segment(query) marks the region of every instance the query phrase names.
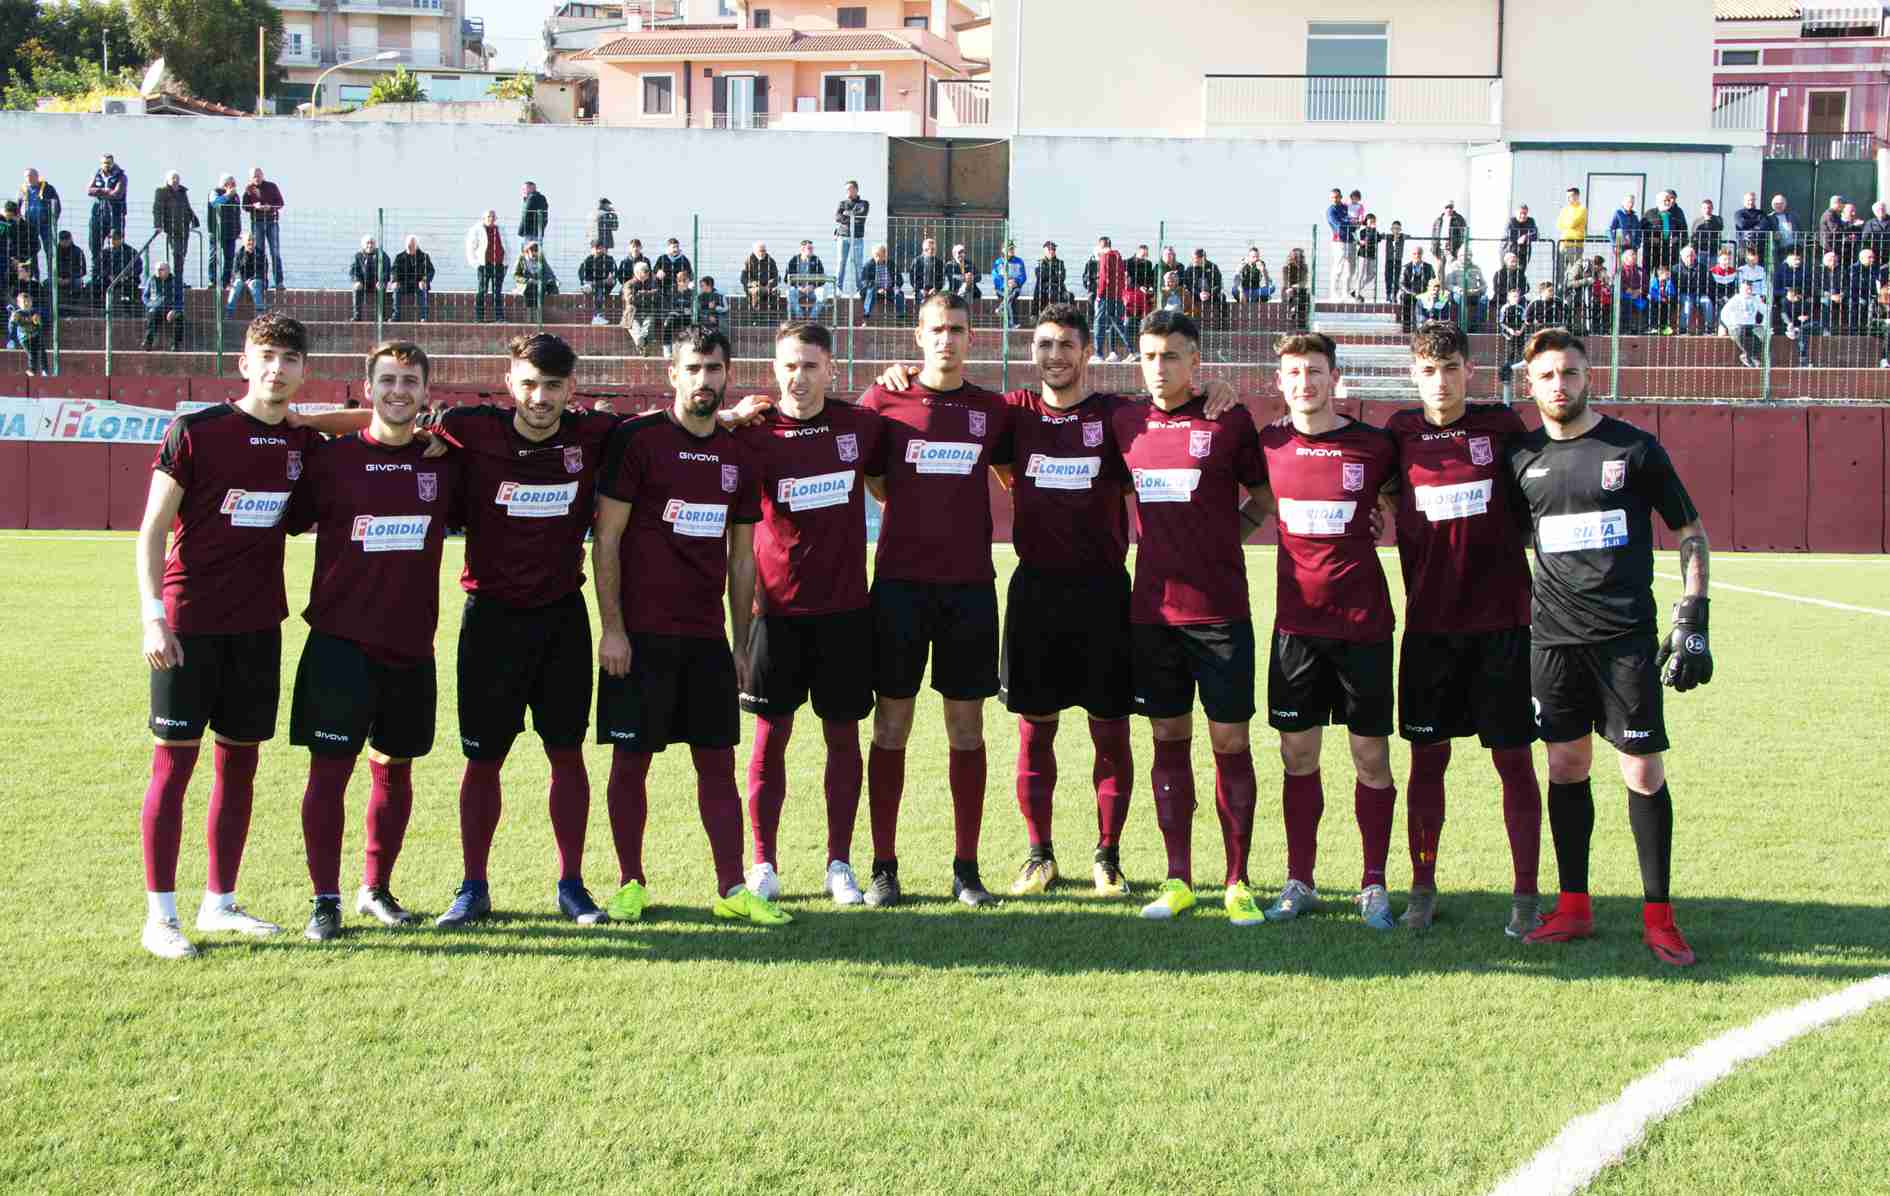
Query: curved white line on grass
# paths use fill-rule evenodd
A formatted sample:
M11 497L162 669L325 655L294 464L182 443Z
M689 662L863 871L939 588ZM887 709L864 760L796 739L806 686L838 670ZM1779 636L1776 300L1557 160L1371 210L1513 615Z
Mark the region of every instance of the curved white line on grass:
M1643 1139L1648 1126L1687 1106L1698 1094L1742 1064L1760 1058L1805 1033L1862 1012L1890 997L1890 972L1852 985L1835 993L1768 1014L1743 1027L1715 1037L1628 1085L1614 1102L1570 1122L1545 1149L1493 1189L1492 1196L1568 1196L1582 1189L1607 1167L1617 1163Z
M1791 601L1854 613L1860 613L1882 617L1890 617L1890 610L1866 607L1758 588L1742 586L1715 580L1709 587L1714 590L1724 590ZM1660 573L1658 577L1673 581L1684 581L1679 575Z

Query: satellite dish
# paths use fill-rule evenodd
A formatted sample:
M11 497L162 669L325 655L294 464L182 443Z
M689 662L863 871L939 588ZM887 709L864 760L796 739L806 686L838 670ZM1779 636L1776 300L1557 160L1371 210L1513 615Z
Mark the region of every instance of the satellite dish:
M140 94L148 96L158 94L169 77L164 58L160 56L150 64L141 83Z

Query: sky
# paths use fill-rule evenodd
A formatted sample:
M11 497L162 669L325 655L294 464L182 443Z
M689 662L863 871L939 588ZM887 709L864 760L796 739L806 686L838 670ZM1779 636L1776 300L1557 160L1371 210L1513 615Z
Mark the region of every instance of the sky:
M542 56L542 28L544 19L555 5L552 0L467 0L466 16L484 19L488 42L498 50L495 69L516 69L526 65L528 55L537 58Z

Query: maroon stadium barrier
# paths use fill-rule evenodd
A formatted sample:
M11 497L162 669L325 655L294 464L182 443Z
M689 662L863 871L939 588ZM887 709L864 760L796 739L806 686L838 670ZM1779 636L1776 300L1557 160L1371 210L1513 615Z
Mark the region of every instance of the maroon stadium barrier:
M1736 409L1722 406L1676 405L1660 412L1657 434L1676 465L1707 530L1709 541L1722 548L1729 548L1733 532L1732 425ZM1674 548L1676 539L1658 518L1654 522L1658 547Z
M107 488L107 519L110 530L136 531L140 524L148 494L156 446L137 444L133 445L112 445L108 447L109 474Z
M1721 544L1735 550L1803 551L1807 542L1808 444L1806 412L1805 408L1743 410L1733 421L1733 495L1747 498L1735 501L1730 540Z
M1807 543L1810 550L1826 552L1874 552L1886 549L1886 524L1890 519L1890 488L1886 488L1886 422L1882 408L1809 408L1809 490L1807 508Z

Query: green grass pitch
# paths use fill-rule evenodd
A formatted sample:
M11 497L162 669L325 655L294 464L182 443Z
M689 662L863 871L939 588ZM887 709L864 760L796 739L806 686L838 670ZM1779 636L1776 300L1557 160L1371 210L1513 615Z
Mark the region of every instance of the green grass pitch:
M260 945L196 936L204 956L182 965L150 960L136 941L143 908L137 817L150 759L128 537L0 535L0 673L17 691L0 726L0 801L9 853L0 881L0 1191L1258 1192L1473 1193L1487 1188L1586 1112L1662 1061L1773 1009L1890 970L1888 618L1715 588L1713 685L1670 702L1678 913L1703 962L1685 975L1659 969L1638 944L1638 876L1612 753L1598 752L1594 880L1601 937L1564 948L1527 948L1503 938L1510 872L1495 775L1474 744L1458 743L1440 871L1442 923L1427 937L1368 932L1346 905L1360 870L1342 735L1329 735L1320 878L1336 910L1286 927L1231 928L1210 885L1188 920L1158 925L1086 893L1094 824L1087 736L1079 716L1059 736L1058 847L1072 883L980 916L949 903L950 812L936 696L925 694L911 750L901 852L909 905L896 911L834 910L822 896L821 736L805 713L792 749L781 854L792 927L771 931L717 924L687 753L665 752L653 770L648 859L657 906L644 924L580 930L555 918L544 756L528 736L513 753L491 876L500 919L467 933L372 928L351 914L342 941L321 949L299 940L307 905L298 811L307 758L280 738L264 749L242 899L291 933ZM1753 1064L1666 1123L1593 1190L1607 1193L1884 1192L1890 1009L1880 1008ZM419 912L442 910L460 876L452 661L458 621L456 540L443 579L439 745L415 767L416 810L395 890ZM1890 561L1721 555L1714 583L1890 609ZM991 782L982 846L987 880L1006 886L1025 845L1012 791L1016 728L994 705L986 717ZM1275 736L1255 724L1261 792L1253 880L1267 899L1283 878ZM1163 868L1147 790L1148 734L1138 721L1136 791L1123 862L1144 893ZM202 889L207 754L188 800L180 898L188 923ZM616 878L602 798L608 753L594 746L587 875L600 900ZM1197 727L1197 875L1213 879L1221 862L1204 728ZM351 787L344 888L358 883L366 768ZM1250 552L1256 625L1271 622L1273 553ZM290 546L291 607L306 593L311 546ZM1400 824L1391 857L1395 906L1409 875ZM1661 558L1663 607L1678 591L1672 557ZM305 633L285 625L285 680ZM871 856L863 802L854 860ZM1556 877L1545 825L1542 884Z

